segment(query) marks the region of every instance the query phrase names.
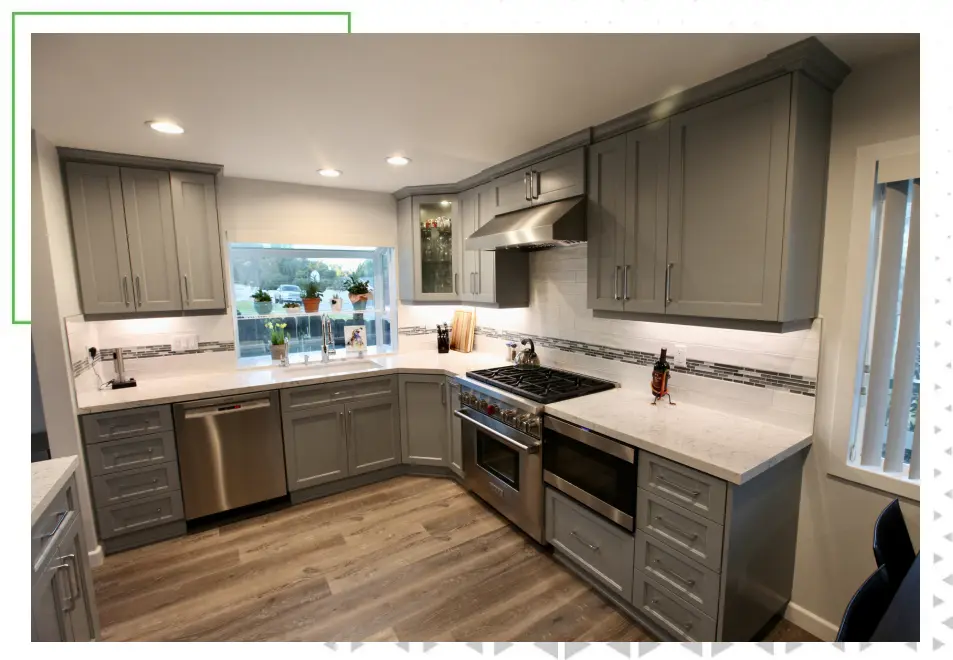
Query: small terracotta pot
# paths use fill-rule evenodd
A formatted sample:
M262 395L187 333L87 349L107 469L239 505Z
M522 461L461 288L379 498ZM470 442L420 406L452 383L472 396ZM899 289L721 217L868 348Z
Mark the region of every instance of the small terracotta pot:
M305 313L312 313L317 312L320 304L321 300L320 298L303 298L302 301Z

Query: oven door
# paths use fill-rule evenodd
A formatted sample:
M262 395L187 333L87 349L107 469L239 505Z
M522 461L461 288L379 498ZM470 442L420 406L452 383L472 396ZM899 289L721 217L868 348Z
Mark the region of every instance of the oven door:
M464 408L453 412L462 422L464 480L467 487L539 543L544 543L542 465L540 454L540 441L475 410Z
M628 530L633 532L637 491L637 465L635 449L584 428L547 416L544 421L543 439L544 482L555 488Z

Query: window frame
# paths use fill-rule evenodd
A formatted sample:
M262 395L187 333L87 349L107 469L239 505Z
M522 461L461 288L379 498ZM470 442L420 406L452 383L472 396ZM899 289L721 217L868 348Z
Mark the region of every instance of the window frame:
M869 266L877 248L876 238L871 231L871 216L879 179L883 181L919 178L919 135L906 138L857 148L842 311L839 334L840 338L834 387L833 414L827 470L828 474L916 501L920 500L920 480L907 479L908 464L904 465L904 473L884 473L880 467L867 467L851 461L849 453L856 430L857 413L860 402L860 390L864 382L865 319L873 302L870 297Z

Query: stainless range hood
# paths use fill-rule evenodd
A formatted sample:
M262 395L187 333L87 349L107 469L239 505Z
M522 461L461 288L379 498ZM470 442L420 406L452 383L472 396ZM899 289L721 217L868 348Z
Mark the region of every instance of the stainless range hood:
M485 225L465 239L465 250L492 251L502 249L512 249L535 250L586 242L585 196L575 197L495 216Z

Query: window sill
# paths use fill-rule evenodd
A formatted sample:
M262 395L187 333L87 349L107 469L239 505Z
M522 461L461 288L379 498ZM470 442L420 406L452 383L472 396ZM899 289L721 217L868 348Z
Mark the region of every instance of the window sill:
M279 368L277 362L272 360L270 355L252 357L238 358L236 367L240 370L274 368ZM320 360L321 355L320 351L310 351L306 353L294 353L289 356L289 365L304 365L304 354L309 355L309 365L317 367L322 364ZM382 357L396 354L396 349L391 346L371 346L366 349L363 360L375 357ZM345 354L345 348L338 348L336 356L331 358L330 364L340 364L359 360L357 354Z
M828 474L846 480L914 501L920 502L920 480L911 480L906 477L907 465L903 473L885 473L876 467L867 467L851 464L833 464L828 467Z

